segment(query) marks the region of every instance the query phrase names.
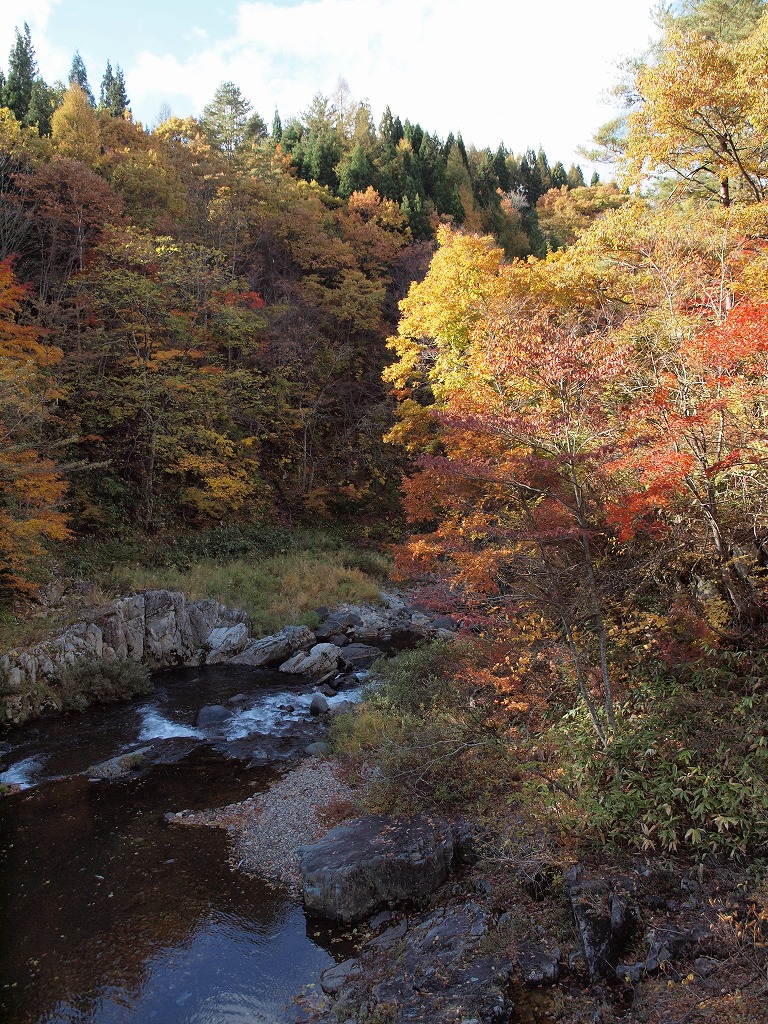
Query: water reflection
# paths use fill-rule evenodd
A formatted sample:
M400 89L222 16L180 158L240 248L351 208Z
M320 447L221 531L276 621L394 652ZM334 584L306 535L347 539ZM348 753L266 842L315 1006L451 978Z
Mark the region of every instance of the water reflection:
M210 806L240 798L267 784L270 773L247 768L203 746L177 764L155 766L148 775L130 782L94 783L82 777L66 778L0 801L0 1018L7 1024L105 1024L152 1021L185 1024L216 1024L287 1020L281 1008L301 985L312 982L333 958L307 938L303 913L281 892L227 868L225 832L211 829L172 829L161 819L164 810Z

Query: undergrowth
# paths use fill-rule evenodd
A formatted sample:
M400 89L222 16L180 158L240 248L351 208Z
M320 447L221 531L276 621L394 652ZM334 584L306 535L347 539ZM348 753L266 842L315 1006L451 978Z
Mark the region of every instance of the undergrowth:
M160 540L149 538L111 539L98 544L80 544L58 567L55 575L66 595L52 607L32 603L0 606L0 652L31 646L82 618L84 606L97 606L130 592L159 588L179 590L192 600L211 596L228 605L245 609L252 618L254 633L268 633L288 623L316 624L313 610L320 605L332 606L341 602L376 601L390 561L377 551L359 547L334 531L253 526L222 526L190 537ZM67 588L74 579L91 581L83 593Z
M113 659L111 660L81 661L63 671L58 684L62 706L69 710L83 710L94 703L108 703L126 699L149 692L151 688L149 670L143 665L129 660Z
M370 809L406 812L439 808L484 814L506 788L512 752L506 747L481 710L485 695L478 689L456 684L458 666L471 663L474 649L470 642L441 640L375 663L373 670L376 681L360 706L334 720L330 740L335 753L353 763L374 766L372 772L364 772Z
M584 836L633 846L641 851L693 855L698 861L723 856L740 859L768 851L768 656L761 652L710 651L706 656L670 667L658 662L647 664L635 673L626 701L617 711L618 727L606 749L596 743L591 726L580 707L564 717L553 735L560 749L561 783L574 794L570 802L559 791L553 804L566 830L576 829Z
M243 609L250 615L254 634L268 633L288 623L316 624L314 609L322 605L332 606L341 602L376 601L381 587L358 568L345 566L335 552L325 555L300 552L290 552L254 561L239 560L221 563L206 559L185 568L163 567L155 569L133 566L118 567L110 574L109 583L115 592L161 588L182 591L190 601L213 596L226 605Z

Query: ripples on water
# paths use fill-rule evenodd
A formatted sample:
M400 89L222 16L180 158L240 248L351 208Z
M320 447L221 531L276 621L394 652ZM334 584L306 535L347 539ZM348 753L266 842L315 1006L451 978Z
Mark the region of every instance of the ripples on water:
M215 806L238 800L267 786L274 773L227 757L219 730L215 750L195 724L198 708L240 696L223 734L230 740L272 734L308 718L312 693L285 689L286 680L271 676L254 689L255 674L219 669L162 675L151 700L40 722L10 738L12 748L2 756L0 780L31 788L0 801L0 1020L5 1024L281 1024L294 1018L286 1006L302 985L316 983L320 972L332 963L333 937L322 946L308 937L303 911L286 893L228 868L226 834L219 829L170 829L162 819L165 811ZM175 764L157 764L143 777L105 784L72 774L132 746L156 740L193 744L194 749ZM330 700L360 699L357 690Z

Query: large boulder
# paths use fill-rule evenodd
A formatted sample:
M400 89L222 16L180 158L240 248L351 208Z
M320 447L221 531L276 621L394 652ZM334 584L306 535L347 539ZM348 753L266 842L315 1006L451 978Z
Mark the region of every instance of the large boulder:
M230 709L220 705L207 705L199 710L196 719L196 724L198 728L210 729L221 732L228 721L232 718L233 713Z
M329 675L337 670L342 649L332 643L323 643L314 645L308 653L300 652L279 666L279 672L308 676L318 679Z
M288 626L276 634L252 641L236 656L230 659L231 664L258 667L279 664L299 651L307 652L315 643L315 634L305 626Z
M451 824L447 820L423 814L409 819L396 819L386 815L374 815L352 820L336 827L317 843L303 848L300 866L305 907L309 912L328 919L351 923L362 919L383 906L427 895L439 887L449 877L454 861L454 842Z
M209 649L205 659L207 664L212 665L227 662L240 653L247 646L249 638L247 625L240 623L235 625L219 627L211 631L207 639Z
M342 660L349 669L357 669L368 668L379 657L383 654L382 650L378 647L361 643L353 643L345 646L341 654Z

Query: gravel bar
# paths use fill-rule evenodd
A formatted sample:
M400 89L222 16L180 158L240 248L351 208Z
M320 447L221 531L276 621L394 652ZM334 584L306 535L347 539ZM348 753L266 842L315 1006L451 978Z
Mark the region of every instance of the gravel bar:
M231 846L230 864L237 868L281 884L295 893L300 891L299 848L321 838L342 819L356 812L356 796L354 791L340 776L338 763L334 759L310 757L278 779L266 792L257 794L241 802L220 808L196 812L185 811L169 817L171 824L188 825L207 825L228 829Z

